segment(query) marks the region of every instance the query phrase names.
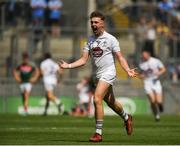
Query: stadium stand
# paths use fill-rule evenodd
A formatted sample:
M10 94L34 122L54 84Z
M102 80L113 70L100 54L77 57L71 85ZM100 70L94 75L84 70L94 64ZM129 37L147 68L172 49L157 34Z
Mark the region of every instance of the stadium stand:
M19 58L21 53L29 48L30 49L29 40L31 28L30 24L31 20L30 13L30 9L28 1L16 0L16 7L18 7L17 13L18 15L20 10L23 14L15 17L17 23L13 27L9 20L8 10L5 15L5 12L10 4L5 0L1 0L0 5L0 47L1 51L0 56L0 74L1 78L0 85L4 90L0 90L0 95L6 97L19 94L18 90L15 83L11 77L11 69L14 65L19 63ZM87 19L88 21L87 13L88 5L87 1L80 0L76 0L72 8L72 0L64 0L63 2L61 32L62 30L61 37L49 37L48 39L49 43L42 39L39 42L37 46L37 52L32 55L32 58L38 65L41 59L44 47L48 47L47 50L50 50L54 59L57 60L61 58L69 61L79 57L81 50L80 48L86 39L87 35ZM142 14L149 19L154 16L158 19L158 25L161 21L158 18L157 12L158 8L158 1L153 1L152 3L140 2L116 0L109 5L104 7L102 5L101 9L108 17L108 31L116 35L120 43L122 51L131 63L131 64L135 64L136 60L135 61L136 49L136 28L139 19ZM166 36L161 31L155 42L155 50L159 58L163 59L165 64L169 64L168 60L173 63L170 64L178 71L179 57L176 51L179 50L179 33L172 33L174 32L178 32L180 24L179 17L179 9L176 7L176 15L172 15L172 13L168 13L168 23L164 24L170 33ZM115 89L115 94L129 97L134 96L144 97L142 86L142 82L137 79L130 80L120 67L118 65L118 74L117 89ZM56 91L58 95L73 96L77 96L74 86L82 76L91 74L91 67L90 62L83 68L72 71L65 71L64 81L60 91ZM169 88L171 84L171 73L170 70L167 76L169 82L170 81L166 87L172 94L167 96L175 97L175 100L168 98L166 99L169 100L176 101L176 97L172 93L178 93L178 87L179 83L178 81L172 86L175 88ZM40 81L34 88L32 95L42 95L42 84ZM49 27L44 27L43 31L43 35L47 36L48 34ZM171 48L173 53L169 54L169 43L170 39L173 42ZM2 92L10 89L12 89L12 93L6 93ZM125 92L131 87L131 92ZM136 11L136 16L132 14ZM8 75L10 79L6 79ZM151 8L148 8L150 4Z

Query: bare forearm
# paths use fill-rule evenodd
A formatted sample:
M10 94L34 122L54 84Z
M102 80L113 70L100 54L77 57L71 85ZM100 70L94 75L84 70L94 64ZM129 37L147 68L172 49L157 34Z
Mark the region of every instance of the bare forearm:
M69 64L62 60L61 59L59 63L58 63L60 67L66 69L71 68L75 68L85 65L87 61L89 56L89 52L83 52L81 58L76 61L73 62Z
M82 66L86 64L86 61L82 58L78 59L78 60L74 62L69 64L69 68L76 68Z
M116 55L119 62L123 69L127 72L128 76L132 77L136 77L137 76L137 72L136 71L135 72L136 68L132 69L130 69L128 64L126 60L123 56L123 54L119 51L120 52L115 52Z
M123 57L119 58L119 60L120 64L125 71L128 72L128 70L130 70L129 66L125 58Z
M19 75L14 69L13 73L14 77L17 82L21 82L21 80Z

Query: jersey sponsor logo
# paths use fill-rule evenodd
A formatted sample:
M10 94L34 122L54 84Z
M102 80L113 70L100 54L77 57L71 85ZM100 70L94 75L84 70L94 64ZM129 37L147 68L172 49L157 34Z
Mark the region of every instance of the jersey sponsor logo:
M96 47L92 48L92 53L93 57L101 57L103 54L103 50L99 47Z
M150 68L148 68L148 69L143 71L144 75L146 76L150 76L153 72L154 71Z
M32 67L30 66L21 66L20 69L22 72L31 72L32 71Z

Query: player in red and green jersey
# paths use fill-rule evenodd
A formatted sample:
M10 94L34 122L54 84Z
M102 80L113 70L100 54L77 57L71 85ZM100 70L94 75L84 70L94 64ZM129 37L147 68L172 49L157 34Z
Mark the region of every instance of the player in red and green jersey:
M24 109L24 114L26 115L28 112L28 101L29 95L31 91L32 87L32 83L33 83L38 79L39 75L39 71L37 67L30 62L29 58L27 53L23 53L22 55L22 59L23 59L22 63L13 70L13 74L16 80L20 85L20 88L22 96Z

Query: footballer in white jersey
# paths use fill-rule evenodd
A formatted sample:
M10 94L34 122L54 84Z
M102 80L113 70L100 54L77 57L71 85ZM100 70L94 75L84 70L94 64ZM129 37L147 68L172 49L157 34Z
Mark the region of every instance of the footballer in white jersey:
M96 76L99 80L103 80L107 82L112 85L114 80L116 79L116 72L114 54L112 53L120 51L119 43L115 37L105 31L104 31L102 35L98 37L93 36L89 38L88 42L87 43L84 47L84 51L89 52L93 63L96 68Z
M144 87L145 91L149 98L151 105L152 110L155 117L155 120L158 121L160 120L159 112L160 111L161 112L163 112L163 104L162 87L159 78L165 71L166 70L163 64L159 59L152 57L151 56L149 51L143 50L142 53L142 61L139 66L141 71L141 77L144 81ZM159 108L159 111L158 111L156 104Z
M46 53L44 57L45 59L45 60L41 62L40 67L41 73L43 77L43 81L46 93L46 103L45 108L44 115L47 115L49 104L49 101L53 101L56 105L60 114L62 114L64 110L64 107L60 100L61 99L59 99L55 96L53 92L55 87L56 87L58 81L57 76L58 74L62 75L62 71L57 63L51 58L51 54L50 53Z
M150 93L154 92L162 94L162 89L161 84L159 78L160 77L156 74L160 71L158 70L165 67L164 66L160 60L156 58L152 57L151 57L146 61L145 61L140 64L140 68L142 72L144 75L144 80L145 90L147 94Z
M45 60L41 63L40 68L43 73L43 79L44 85L46 90L53 90L54 88L57 84L57 73L60 69L60 68L57 63L50 58L49 58Z
M102 131L104 115L103 108L103 99L107 104L107 105L115 111L124 121L126 126L127 134L131 135L133 130L132 123L132 116L126 113L120 103L115 99L112 86L116 76L116 70L114 61L114 57L115 55L117 59L122 67L127 73L130 77L135 77L136 73L135 69L130 69L129 66L120 49L119 44L116 38L105 31L105 17L101 12L95 11L91 13L90 18L90 24L93 32L93 36L89 38L88 42L87 43L84 47L81 57L77 60L76 61L69 64L62 60L60 60L59 64L61 68L67 69L79 67L85 65L88 60L90 56L95 66L96 77L98 80L96 84L96 87L94 95L94 100L93 98L95 109L95 113L96 127L95 134L88 140L91 142L101 142L102 140Z

